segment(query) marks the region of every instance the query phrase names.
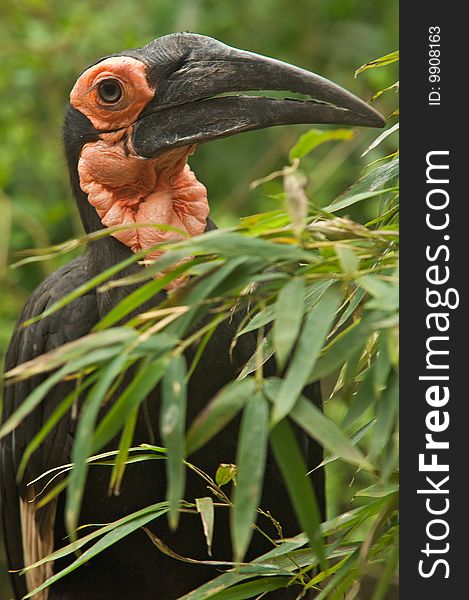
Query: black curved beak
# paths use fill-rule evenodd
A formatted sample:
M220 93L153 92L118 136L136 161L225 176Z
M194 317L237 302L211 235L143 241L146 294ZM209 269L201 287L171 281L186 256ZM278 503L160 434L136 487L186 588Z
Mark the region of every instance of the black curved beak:
M278 125L307 123L378 127L384 127L385 121L380 114L363 101L338 85L313 73L277 60L233 48L211 38L194 34L172 34L158 39L134 54L148 65L150 82L156 87L155 96L140 116L133 129L133 146L136 153L143 158L155 157L174 148L207 142L244 132ZM260 96L219 96L223 94L258 90L300 93L309 99L276 99Z

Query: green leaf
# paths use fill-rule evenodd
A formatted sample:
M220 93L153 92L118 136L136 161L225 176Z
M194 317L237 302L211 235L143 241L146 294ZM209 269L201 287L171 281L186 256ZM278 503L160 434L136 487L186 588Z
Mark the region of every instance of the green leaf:
M250 283L251 275L261 267L263 263L256 259L249 262L247 256L238 256L229 260L205 276L196 281L191 289L188 285L182 292L182 299L185 304L192 307L167 329L170 331L174 331L182 337L187 331L189 327L194 327L195 323L209 310L209 304L204 302L208 296L216 297L227 293L240 286L247 285Z
M267 448L269 425L269 406L261 393L257 393L249 400L243 413L238 444L236 462L238 467L237 484L234 490L233 505L231 512L231 529L233 544L234 559L237 563L242 561L247 551L253 532L252 525L256 520L256 514L261 496L263 483Z
M228 589L210 596L210 600L242 600L252 598L282 588L286 588L291 579L287 577L272 577L267 580L265 578L246 583L239 584Z
M72 460L74 467L71 472L67 492L65 512L65 520L68 532L72 539L76 539L76 532L88 468L87 458L92 454L93 444L93 431L98 414L104 400L106 393L114 380L124 368L128 360L127 352L122 352L106 365L84 402L80 413L72 451Z
M256 350L246 363L237 379L241 380L257 370L259 364L264 365L274 354L274 348L272 330L262 339ZM258 352L261 354L261 359L259 360Z
M238 337L247 333L251 331L255 331L271 322L275 319L276 311L275 305L270 305L265 308L259 311L236 336Z
M385 131L374 140L370 145L361 155L362 158L372 150L379 146L383 141L393 133L399 129L399 123L397 123Z
M343 198L341 197L335 201L333 203L321 208L322 211L330 213L334 213L342 209L363 201L379 196L386 193L396 191L398 188L387 188L382 190L374 191L370 191L349 195Z
M376 458L385 447L395 425L395 415L398 408L399 382L399 378L397 374L393 373L390 378L386 389L383 393L377 407L377 420L368 457L370 461Z
M81 393L96 381L97 376L94 374L87 378L85 382L79 382L76 386L59 404L41 428L28 445L23 454L21 462L18 469L17 480L20 481L23 476L25 468L31 456L40 446L48 434L67 413L79 397Z
M110 348L110 352L109 357L112 356L112 351L118 346L136 339L138 334L134 330L124 327L119 327L111 330L90 334L56 348L29 361L21 364L6 373L4 377L11 379L13 382L54 370L66 363L71 363L75 360L84 356L89 356L89 354L97 349L102 353L97 356L103 356L103 352L106 348ZM67 372L73 372L73 367L72 369Z
M374 425L377 419L373 418L364 425L357 430L354 434L350 436L349 440L352 445L356 446L358 443L368 432ZM317 466L308 473L311 473L317 469L322 467L335 461L339 458L337 455L332 455L327 457Z
M278 296L275 306L275 320L273 328L273 339L277 361L280 369L283 369L289 357L294 344L300 330L302 320L304 303L305 289L304 280L297 278L290 281L283 287Z
M169 523L172 530L178 526L180 501L184 494L185 484L185 429L187 401L186 378L186 366L184 357L179 355L172 359L167 368L163 379L162 390L162 404L160 418L160 431L163 442L167 449L167 476L168 480L167 497L169 504Z
M304 311L308 310L317 303L322 296L325 290L332 284L332 280L326 279L314 283L308 286L306 293L304 307ZM275 305L269 307L254 317L253 321L245 327L239 335L258 328L265 325L274 320L275 316ZM264 364L273 356L274 352L273 335L271 330L262 341L262 364ZM241 379L245 377L256 370L258 358L256 350L247 362L238 378ZM254 326L252 325L258 315L259 319ZM266 313L270 310L269 314Z
M210 557L212 554L212 544L214 528L214 509L212 497L204 497L195 499L197 510L201 517L205 539L206 538L207 550Z
M310 549L291 552L292 542L283 542L273 550L255 559L250 565L242 566L224 573L183 596L178 600L204 600L211 599L217 594L256 575L265 575L270 577L274 574L285 575L285 571L291 572L298 568L316 566L318 562L317 556ZM350 555L356 548L352 546L335 550L330 547L327 548L327 557L333 559ZM272 558L274 552L280 552L278 558ZM305 545L306 539L299 545Z
M216 484L221 487L227 484L235 479L238 471L237 465L233 464L229 464L221 463L217 469L215 477Z
M352 397L352 401L349 407L342 423L342 428L347 428L355 422L375 401L377 396L375 392L373 383L375 366L374 365L368 369L363 380L359 385L356 394Z
M89 366L111 358L120 352L122 348L118 347L116 348L106 348L97 350L70 362L51 375L30 393L28 397L22 402L18 408L5 422L0 430L0 439L7 435L17 427L27 415L31 413L41 402L49 391L58 383L71 373L77 372Z
M386 559L384 567L373 593L372 600L383 600L387 597L387 593L399 561L399 543L395 541Z
M347 207L346 200L354 196L365 194L378 190L388 182L392 182L398 178L399 174L399 159L397 158L379 165L369 171L364 175L342 194L330 205L324 209L331 213L331 208L340 204ZM389 186L387 191L396 189Z
M331 373L342 366L357 350L365 344L372 330L371 321L363 319L353 324L346 330L339 335L328 345L319 359L311 371L308 378L308 382L316 381Z
M399 490L399 486L397 484L393 483L378 482L361 490L360 490L355 493L355 496L360 497L368 497L379 498L387 496L395 493Z
M351 141L355 136L355 132L350 129L343 129L323 130L311 129L303 135L301 135L294 147L290 151L289 157L291 162L296 158L301 159L319 145L329 141L343 140L344 141Z
M108 532L92 546L86 550L72 563L45 581L45 582L23 597L24 599L31 598L41 591L44 590L54 583L59 580L114 544L167 512L167 508L163 508L158 511L154 511L139 517L135 517L130 521L119 525L113 524L113 528ZM42 563L35 563L37 565Z
M359 259L353 248L349 247L341 246L336 246L335 250L340 262L343 271L349 278L353 277L358 269L359 265Z
M189 429L186 440L186 444L187 454L190 455L204 445L218 433L225 425L231 421L242 408L248 399L254 392L256 384L254 378L246 378L242 380L237 380L224 387L213 399L207 406L194 420Z
M143 258L143 253L136 253L125 260L116 264L102 272L64 296L54 303L42 313L28 320L25 324L29 325L49 316L81 296L95 288L102 283L128 266L136 262L139 258Z
M366 303L366 307L368 308L386 311L393 311L398 309L399 305L399 289L397 285L392 283L387 282L374 275L365 275L357 279L357 283L369 293L374 299Z
M301 394L290 414L291 419L321 445L330 452L348 462L362 467L366 465L365 458L359 449L347 438L339 427L332 421L312 402ZM267 380L264 386L267 395L271 398L275 398L276 392L280 384L280 380Z
M182 262L169 272L140 286L135 290L126 296L114 307L106 314L94 328L95 331L103 330L113 325L124 318L130 313L152 298L159 292L164 289L167 285L194 265L199 263L200 259Z
M291 411L308 379L308 375L313 368L332 325L343 296L343 290L337 285L331 285L324 293L321 299L306 316L303 328L300 336L291 362L288 367L286 374L274 403L274 408L272 418L274 423L279 422Z
M133 375L132 380L115 401L105 415L94 432L93 447L93 452L97 452L116 435L130 413L137 409L145 399L156 386L164 374L167 362L165 358L159 357L155 359L147 358L143 360Z
M343 598L344 589L341 585L346 579L346 588L349 584L349 579L354 580L357 576L354 568L358 561L359 554L357 549L342 565L338 572L333 575L325 586L315 600L338 600ZM332 596L332 592L338 592L339 596L335 593Z
M365 64L358 68L355 72L355 78L362 72L366 70L375 68L384 67L389 65L399 60L399 51L395 51L385 55L379 58L369 62Z
M291 428L287 421L283 420L275 426L270 435L270 442L275 458L287 487L290 498L299 522L308 537L309 543L313 551L317 553L322 569L327 569L327 562L325 556L324 544L320 530L321 517L315 493L311 481L307 476L303 457Z
M109 486L109 493L110 495L113 491L115 495L120 495L120 488L123 477L124 476L125 468L128 463L129 447L131 446L134 435L138 417L138 407L135 407L127 417L124 425L119 444L118 452L114 463Z

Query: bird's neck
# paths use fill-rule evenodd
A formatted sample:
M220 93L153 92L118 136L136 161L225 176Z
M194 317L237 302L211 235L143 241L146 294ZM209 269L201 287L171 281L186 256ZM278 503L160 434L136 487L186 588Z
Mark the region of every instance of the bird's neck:
M188 156L193 152L192 148L177 149L154 159L143 159L133 156L122 134L102 134L99 140L85 145L78 161L78 172L80 187L87 196L87 201L95 210L104 227L126 227L112 233L113 237L135 252L151 248L157 244L203 233L206 229L209 210L206 188L197 179L187 163ZM147 257L155 258L161 254L161 250L152 250ZM136 223L140 227L132 227Z

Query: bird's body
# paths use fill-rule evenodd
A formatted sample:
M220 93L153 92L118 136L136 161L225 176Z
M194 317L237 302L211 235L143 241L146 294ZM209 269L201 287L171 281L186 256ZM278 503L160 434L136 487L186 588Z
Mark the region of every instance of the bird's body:
M216 575L216 568L178 562L156 550L143 530L139 531L92 560L89 565L64 578L50 589L48 600L111 599L175 599ZM18 493L26 500L40 492L43 486L25 486L48 469L69 463L76 421L72 413L68 413L30 461L22 484L11 498L9 492L16 486L15 477L22 455L30 440L29 432L39 430L59 401L73 389L74 382L65 382L53 389L37 411L2 444L3 514L9 517L4 521L10 568L17 569L42 556L24 556ZM80 523L107 523L165 499L166 479L162 462L128 465L119 496L108 496L109 471L101 466L90 469ZM103 301L100 294L92 291L69 304L55 314L25 329L18 328L11 342L6 363L6 370L84 335L121 299L118 295ZM194 418L222 387L237 377L242 367L254 352L256 343L254 333L244 336L230 357L230 344L241 318L236 316L232 322L220 326L205 351L205 357L190 380L188 392L188 423ZM90 255L86 254L57 271L42 283L29 300L20 318L20 322L38 315L59 299L96 275ZM151 528L174 551L183 557L208 560L202 528L195 515L184 515L176 533L170 531L164 519L157 520ZM297 534L299 530L284 487L272 457L269 458L262 506L283 525L285 536ZM219 463L235 463L238 423L237 420L191 458L198 467L213 476ZM49 506L37 512L37 536L54 529L54 543L49 552L67 544L63 515L64 503L62 497L53 511ZM157 439L160 399L158 388L146 401L147 419L141 414L133 445ZM219 560L231 561L228 510L218 511L212 555ZM10 415L24 398L43 380L38 376L5 389L5 414ZM189 474L185 497L194 499L208 495L205 484L198 476ZM311 466L321 461L321 449L304 438L302 442ZM272 547L262 536L257 535L249 553L254 558ZM25 579L15 576L18 598L26 592ZM262 525L274 538L277 533L267 518ZM318 402L320 398L318 387L311 387L309 393ZM155 306L165 295L161 294L148 303L148 308ZM55 572L64 567L67 561L56 561ZM186 352L189 364L195 352L194 348ZM321 494L320 477L316 486ZM274 367L267 364L267 373Z
M19 323L37 316L73 290L134 253L176 237L175 228L194 236L214 227L208 219L207 192L186 164L196 144L245 131L283 123L316 122L381 125L381 118L364 103L332 83L306 71L226 46L212 39L190 34L175 34L158 39L142 49L131 50L99 61L80 76L72 91L63 130L72 186L86 233L110 226L135 222L162 223L173 227L159 232L156 228L130 229L92 242L84 254L46 279L33 294L20 316ZM53 386L39 406L1 441L1 487L3 520L10 569L18 570L67 544L63 493L41 509L36 502L42 483L27 484L49 469L69 463L81 401L62 417L30 459L20 482L16 476L26 446L77 382L66 379ZM175 600L217 574L216 567L193 564L168 556L156 549L142 529L130 535L38 595L35 600ZM102 293L93 288L54 313L26 327L17 326L7 354L6 371L88 334L99 321L133 289L121 287ZM100 466L90 467L80 517L80 524L107 523L166 498L166 478L163 460L128 464L119 496L108 496L109 470ZM222 387L235 379L256 348L256 333L243 335L231 353L231 341L244 314L236 313L231 321L219 324L188 383L188 425ZM198 516L183 514L177 531L170 531L165 518L153 522L149 527L172 551L185 558L208 560L202 528ZM268 456L261 507L281 523L285 537L300 532L273 456ZM238 428L237 419L191 457L192 462L212 476L220 463L235 463ZM133 445L159 440L160 390L158 386L146 399L139 414ZM75 559L68 556L29 572L26 577L12 576L16 597L20 598ZM7 420L46 376L38 375L6 386L3 419ZM228 509L217 510L213 549L214 560L232 561ZM317 101L272 100L252 97L218 97L220 93L257 89L289 90L312 95ZM203 479L189 472L185 493L188 500L208 495ZM302 436L301 443L309 468L321 461L321 449ZM273 547L261 534L255 534L247 558L259 555ZM140 307L140 311L155 307L167 296L164 290ZM273 591L268 598L295 598L296 590ZM316 403L320 402L319 387L313 384L304 391ZM271 521L265 518L262 524L272 537L279 537ZM131 274L146 267L134 263L118 276ZM265 365L265 376L276 373L273 359ZM318 474L317 491L323 506L323 485ZM189 346L185 354L189 364L197 348ZM101 410L101 417L112 404L113 396ZM117 438L104 449L117 448ZM150 260L162 253L148 251ZM125 386L132 373L120 385Z

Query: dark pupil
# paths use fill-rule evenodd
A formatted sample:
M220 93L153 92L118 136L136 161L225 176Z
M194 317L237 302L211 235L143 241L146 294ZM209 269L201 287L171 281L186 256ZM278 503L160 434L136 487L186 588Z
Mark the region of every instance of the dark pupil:
M99 94L101 98L104 102L111 103L117 102L121 97L122 94L120 86L118 83L112 80L107 80L100 83L99 88Z

